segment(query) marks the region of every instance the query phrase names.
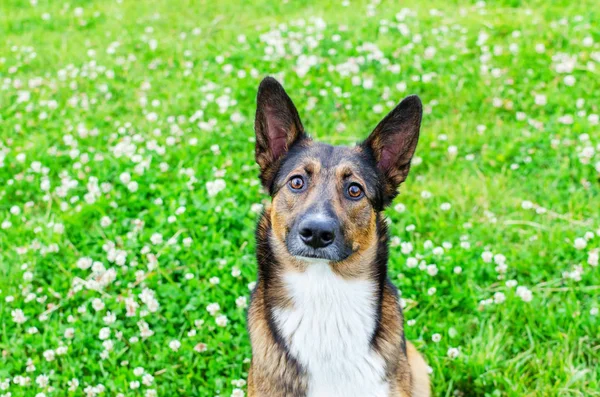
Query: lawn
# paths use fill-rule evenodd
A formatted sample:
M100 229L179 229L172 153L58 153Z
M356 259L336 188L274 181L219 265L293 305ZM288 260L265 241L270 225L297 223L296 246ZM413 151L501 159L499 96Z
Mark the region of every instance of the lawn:
M419 94L425 106L421 138L409 177L387 213L392 235L389 276L402 292L407 334L427 359L436 396L600 396L600 120L600 10L595 1L401 1L282 2L89 0L57 1L2 0L0 6L0 380L0 396L243 396L251 354L244 316L256 276L254 225L268 197L261 189L253 153L255 97L259 81L268 74L278 78L294 100L307 130L317 139L334 144L351 144L365 138L384 114L406 95Z

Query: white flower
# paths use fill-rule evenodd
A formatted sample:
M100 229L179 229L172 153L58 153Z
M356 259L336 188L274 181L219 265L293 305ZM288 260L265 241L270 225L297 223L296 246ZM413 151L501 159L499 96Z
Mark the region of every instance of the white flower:
M571 75L566 75L563 80L565 84L565 85L569 86L573 86L574 85L576 81L575 77Z
M547 99L545 95L537 94L535 96L535 104L539 106L543 106L547 104Z
M111 225L112 224L112 220L107 216L105 216L101 218L100 223L101 227L105 228Z
M450 347L447 352L447 354L450 359L454 359L458 357L460 353L460 352L458 348Z
M438 271L438 269L436 265L435 264L431 264L427 266L427 272L430 276L434 276L437 275Z
M244 397L245 395L244 391L238 388L237 388L232 391L231 397Z
M140 382L138 381L134 381L130 382L130 389L134 390L139 388L140 386Z
M55 352L52 350L47 350L43 352L43 354L44 358L49 362L53 361L55 358Z
M83 270L89 269L92 265L93 264L93 260L91 258L87 257L81 257L77 262L77 267Z
M215 321L217 325L221 327L225 327L227 324L228 320L226 316L224 315L220 315L216 317Z
M532 292L526 287L522 286L518 286L516 291L516 295L520 297L524 302L529 302L533 299Z
M108 339L110 335L111 331L110 328L106 327L103 327L99 332L99 339L104 340Z
M441 210L446 211L450 210L451 208L451 204L446 202L447 203L442 203L440 207Z
M496 304L500 304L504 302L505 300L505 294L501 292L496 292L494 295L494 301Z
M68 339L69 339L73 338L75 333L75 329L73 328L67 328L64 333L64 337Z
M78 379L74 378L67 382L69 391L74 391L78 388L79 384L79 383Z
M591 316L595 316L598 315L599 311L598 307L592 307L594 308L590 309L590 314Z
M15 309L11 311L11 315L14 322L18 324L21 324L27 321L27 317L25 316L23 311L20 309Z
M595 267L598 266L600 257L600 252L596 250L594 251L592 251L588 252L588 256L587 263L591 266Z
M241 296L236 299L236 306L239 308L246 308L247 306L247 299L245 296Z
M137 182L133 181L132 181L127 184L127 189L132 192L136 192L138 190L138 186L139 186Z
M97 298L94 298L92 302L92 307L93 307L95 311L100 311L104 309L105 308L105 304L104 303L101 299Z
M576 238L574 242L574 246L577 250L581 250L585 248L587 245L587 241L583 238Z
M162 234L158 233L153 233L150 239L151 243L155 245L159 244L163 242L163 238Z
M418 259L413 257L408 257L406 261L406 266L409 268L415 268L418 264Z
M482 257L483 261L487 263L491 263L493 258L493 254L491 252L487 251L486 251L482 253Z
M47 375L43 374L38 376L37 376L35 381L38 385L41 388L45 388L49 383L49 378Z
M399 213L401 213L405 212L406 208L405 204L399 203L394 206L394 210Z
M178 351L181 346L181 342L177 340L173 340L169 342L169 348L173 350L174 351Z
M523 209L532 209L533 207L533 203L530 201L524 200L521 205Z
M436 333L432 335L432 341L436 343L439 343L440 342L442 337L441 336L439 333Z
M208 196L211 197L215 196L217 194L221 191L225 189L226 185L225 181L222 179L217 179L214 181L210 181L206 183L206 187L208 192Z
M142 376L145 372L144 368L142 367L136 367L135 369L134 367L133 374L136 376Z
M251 205L251 207L250 211L253 213L257 213L257 214L262 212L264 207L263 204L259 203L255 203Z
M145 374L142 378L142 383L146 386L148 386L152 385L153 381L154 381L154 377L150 374Z

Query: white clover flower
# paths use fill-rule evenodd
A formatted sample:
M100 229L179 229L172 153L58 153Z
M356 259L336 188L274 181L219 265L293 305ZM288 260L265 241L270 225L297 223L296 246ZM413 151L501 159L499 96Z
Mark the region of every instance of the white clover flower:
M245 395L244 391L238 388L237 388L232 391L231 397L244 397Z
M173 340L169 342L169 348L174 351L178 351L181 346L181 342L177 340Z
M101 218L100 223L101 227L105 228L111 225L112 223L111 217L105 216Z
M494 301L494 303L499 304L505 302L505 294L501 292L496 292L493 297Z
M487 263L491 263L493 258L493 254L491 252L487 251L486 251L484 252L483 252L481 256L482 256L483 261Z
M247 306L247 299L245 296L241 296L236 299L236 306L239 308L246 308Z
M594 267L598 266L600 257L600 251L596 250L588 252L588 257L587 262L590 266Z
M223 327L224 327L227 325L228 321L227 317L224 315L220 315L215 318L215 322L218 326Z
M108 339L110 335L111 331L110 328L106 327L103 327L99 332L99 339L104 340Z
M526 287L522 286L518 286L516 291L516 295L520 297L524 302L530 302L533 298L532 291L531 291Z
M129 385L130 385L130 389L134 390L139 388L140 386L140 382L138 381L131 381Z
M418 259L413 257L408 257L406 261L406 266L409 268L415 268L418 264Z
M50 349L43 352L43 355L45 359L49 362L53 361L55 358L55 351Z
M221 191L225 189L226 185L225 181L222 179L217 179L214 181L210 181L206 183L207 192L209 197L213 197L216 195Z
M410 254L413 250L413 246L412 243L408 242L402 242L401 245L401 252L406 255Z
M574 76L570 75L564 77L563 82L568 86L572 86L575 84L576 80Z
M40 388L44 388L48 386L49 384L49 378L47 375L43 374L36 377L35 381L38 385Z
M135 369L134 367L133 374L136 376L142 376L145 372L144 368L142 367L136 367Z
M151 240L152 244L157 245L162 243L163 242L163 238L162 234L158 233L153 233L150 239L150 242Z
M577 250L581 250L585 249L587 245L587 241L583 238L576 238L574 242L574 246Z
M200 353L205 352L207 349L207 345L203 343L199 343L193 348L196 352Z
M27 317L25 316L23 311L20 309L15 309L11 311L11 314L13 321L14 322L18 324L22 324L27 321Z
M79 383L78 379L74 378L67 382L69 392L70 391L74 391L78 388L79 384Z
M434 276L438 274L438 269L436 265L435 264L431 264L427 266L427 272L430 276Z
M208 305L206 309L212 316L215 316L216 314L220 309L220 305L217 303L212 303Z
M458 357L460 353L460 352L458 348L450 347L447 352L447 354L450 359L454 359Z
M442 337L439 333L436 333L432 335L432 341L436 343L439 343L441 341Z

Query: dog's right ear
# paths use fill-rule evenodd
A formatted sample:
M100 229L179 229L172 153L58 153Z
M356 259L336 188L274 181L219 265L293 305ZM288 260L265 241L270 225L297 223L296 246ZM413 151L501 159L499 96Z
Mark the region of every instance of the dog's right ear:
M270 191L272 183L280 161L294 143L306 138L305 132L293 102L286 93L281 84L271 77L265 77L259 87L257 97L257 107L255 119L255 132L256 136L255 153L255 159L260 168L260 178L264 187Z

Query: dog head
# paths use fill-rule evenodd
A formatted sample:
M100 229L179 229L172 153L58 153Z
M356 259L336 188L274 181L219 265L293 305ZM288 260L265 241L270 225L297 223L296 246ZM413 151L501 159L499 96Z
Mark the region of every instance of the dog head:
M417 96L407 97L379 123L365 141L354 147L333 146L315 142L307 136L295 106L280 84L273 78L267 77L261 82L258 93L255 126L256 139L255 156L260 169L261 181L272 197L270 216L272 231L270 238L278 256L294 261L310 258L340 264L350 261L354 257L362 257L377 244L377 225L378 215L396 196L399 185L406 179L417 144L422 114L422 104Z

